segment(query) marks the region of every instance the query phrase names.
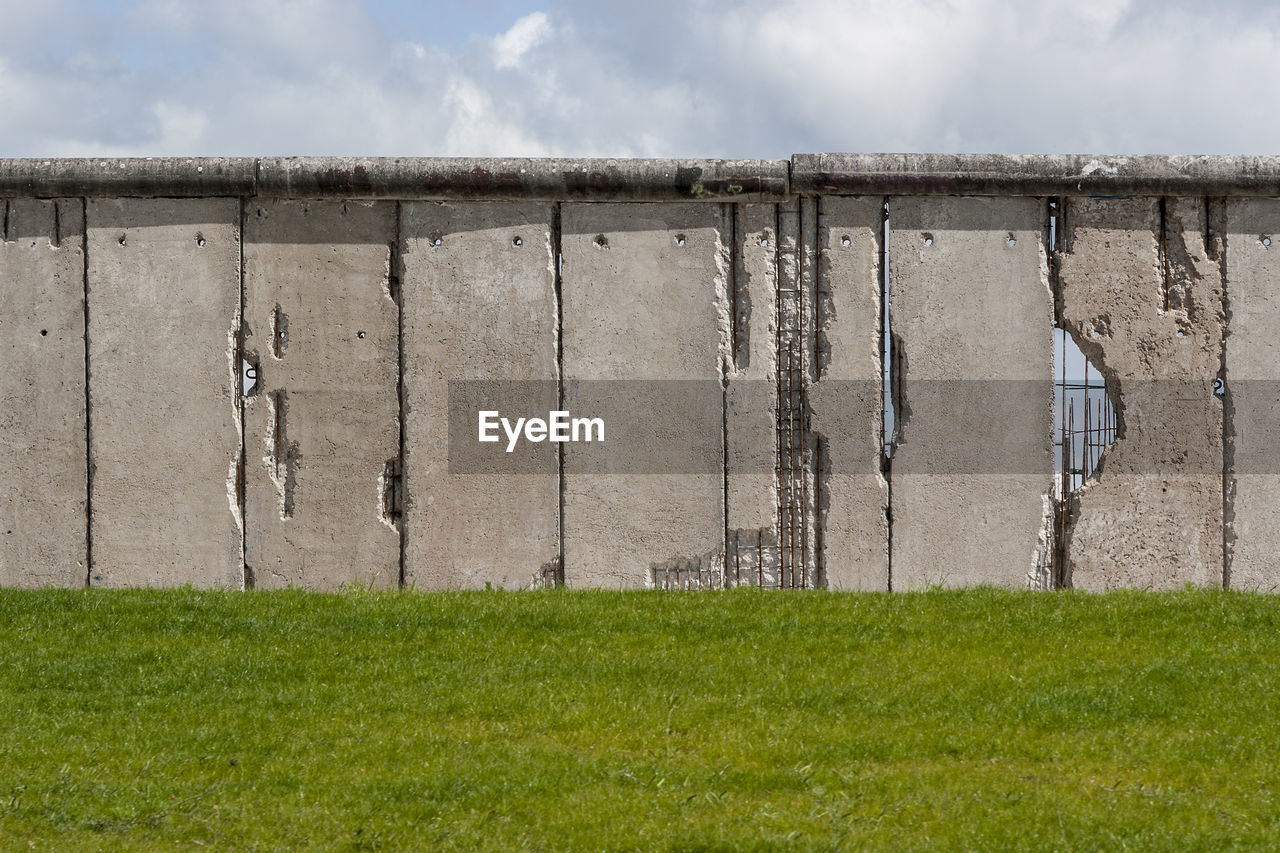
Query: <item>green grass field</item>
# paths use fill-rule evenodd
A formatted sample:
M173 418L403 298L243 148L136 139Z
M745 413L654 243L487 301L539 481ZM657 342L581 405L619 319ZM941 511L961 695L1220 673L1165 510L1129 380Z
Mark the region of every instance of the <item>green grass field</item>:
M1090 595L978 591L883 595L804 593L444 593L357 594L55 591L0 591L0 849L445 849L536 850L1275 849L1280 847L1280 598L1215 592Z

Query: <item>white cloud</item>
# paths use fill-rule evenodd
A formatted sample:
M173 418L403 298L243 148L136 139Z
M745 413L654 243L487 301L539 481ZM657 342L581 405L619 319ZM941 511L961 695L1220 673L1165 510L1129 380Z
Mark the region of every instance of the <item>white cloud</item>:
M509 68L518 68L529 51L546 41L552 34L552 29L547 15L542 12L535 12L521 18L507 31L493 40L494 67L499 70Z
M652 0L644 5L554 0L546 10L494 22L488 33L459 44L433 41L429 27L400 27L347 0L228 0L215 15L195 0L140 0L110 14L66 0L51 0L47 14L30 4L0 0L0 11L13 6L0 37L0 156L139 154L557 155L778 157L823 150L1172 153L1270 153L1280 135L1280 92L1270 85L1280 32L1280 12L1264 3L1224 0L1208 11L1189 0L1048 0L1034 5L1001 0L715 0Z

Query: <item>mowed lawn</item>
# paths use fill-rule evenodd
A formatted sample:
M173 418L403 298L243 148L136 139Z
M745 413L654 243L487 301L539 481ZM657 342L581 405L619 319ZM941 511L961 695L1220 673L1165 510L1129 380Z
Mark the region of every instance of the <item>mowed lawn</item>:
M1273 849L1280 847L1280 598L1220 592L1086 594L977 591L909 594L580 592L347 594L9 590L0 592L0 849L430 850Z

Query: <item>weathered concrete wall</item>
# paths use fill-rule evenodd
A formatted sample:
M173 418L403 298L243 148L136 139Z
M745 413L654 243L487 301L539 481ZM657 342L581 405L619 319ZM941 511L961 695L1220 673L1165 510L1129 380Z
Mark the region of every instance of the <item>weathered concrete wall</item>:
M567 204L562 209L563 370L567 411L591 414L601 412L620 435L600 445L566 444L563 506L565 581L569 586L640 587L654 584L655 576L699 577L716 586L722 583L725 541L722 375L729 357L729 222L721 205ZM667 451L677 450L685 467L675 468ZM689 388L671 380L702 380Z
M87 574L86 512L87 504L87 460L85 444L84 212L82 200L0 199L0 332L3 336L3 370L0 385L0 586L84 586Z
M493 405L508 415L543 416L558 407L555 207L545 203L405 203L401 214L406 492L405 584L424 588L483 587L523 588L556 580L559 560L559 446L547 442L533 446L534 459L522 458L514 471L502 471L509 457L501 444L488 445L493 473L468 465L463 447L450 457L450 384L459 381L495 380ZM476 412L469 411L462 440L476 442Z
M1272 337L1280 158L1029 157L832 154L773 161L273 158L0 161L0 280L7 358L0 436L0 585L397 586L824 586L834 589L909 589L935 584L1022 585L1054 556L1058 573L1077 588L1216 586L1280 588L1276 535L1280 513L1280 385ZM1065 532L1050 523L1052 346L1054 313L1107 379L1121 430L1098 472L1068 500ZM511 454L475 441L475 408L494 402L518 418L560 409L607 421L605 442L526 445ZM898 447L882 464L882 288L888 281ZM1057 254L1046 255L1048 196L1062 197ZM883 269L882 203L890 200L892 265ZM251 396L240 398L241 357L259 371Z
M1224 325L1219 243L1209 236L1204 198L1160 198L1098 199L1072 197L1066 201L1060 276L1063 321L1081 349L1101 370L1114 389L1119 425L1118 440L1106 453L1096 477L1073 496L1070 509L1073 519L1066 542L1067 569L1072 586L1093 591L1120 587L1177 588L1189 582L1203 587L1222 584L1222 404L1213 396L1213 381L1220 371Z
M1229 310L1229 333L1226 339L1227 397L1227 502L1228 516L1226 582L1231 588L1266 591L1280 590L1280 335L1280 306L1275 299L1280 279L1280 199L1234 200L1225 203L1226 306Z
M888 519L888 484L882 473L882 436L883 416L881 335L884 198L833 197L820 199L817 355L819 378L809 393L813 415L812 427L825 441L825 470L820 471L820 517L822 556L828 589L889 590Z
M1052 544L1045 531L1052 477L1052 299L1043 237L1045 202L1034 198L955 198L895 197L890 199L890 323L897 340L902 403L897 412L898 441L891 463L891 569L893 589L970 585L1023 586Z
M396 234L396 203L262 200L249 204L245 213L244 348L249 361L258 365L258 386L245 409L246 504L245 519L246 576L257 588L299 586L333 590L347 584L390 589L400 583L400 534L386 499L400 461L399 382L399 310L391 291Z
M241 529L237 515L235 482L240 455L240 430L235 387L234 334L239 318L240 243L239 206L235 199L89 200L87 210L89 383L92 586L242 586Z
M778 395L777 377L779 254L779 212L776 205L741 205L730 209L735 237L731 303L731 355L727 376L725 422L727 545L725 565L726 584L776 587L779 582L779 516L777 481L778 443L777 437Z

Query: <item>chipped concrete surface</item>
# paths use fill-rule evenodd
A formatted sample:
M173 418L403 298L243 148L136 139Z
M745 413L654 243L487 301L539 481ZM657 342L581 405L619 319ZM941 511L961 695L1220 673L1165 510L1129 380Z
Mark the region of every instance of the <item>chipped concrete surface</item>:
M778 573L777 410L777 303L779 242L778 211L775 205L742 205L728 211L735 218L736 241L729 351L723 355L728 373L725 394L727 549L724 578L728 585L776 586Z
M115 158L0 160L0 273L8 293L0 322L9 332L0 488L0 586L386 586L457 587L546 585L703 588L748 583L876 589L983 583L1043 587L1057 572L1080 589L1210 587L1279 590L1280 463L1273 321L1280 157L1200 157L814 154L786 161L433 158ZM1054 273L1058 318L1110 383L1121 432L1095 476L1067 500L1071 520L1060 544L1048 495L1049 280L1043 233L1047 195L1064 197ZM518 380L539 388L533 409L602 405L612 422L605 447L536 447L537 471L486 473L452 471L450 382ZM900 446L887 472L880 470L880 198L893 195L893 322ZM260 372L252 396L239 401L241 355ZM555 253L563 237L565 272L560 300ZM790 457L779 452L783 433L799 439Z
M5 292L0 304L4 372L0 380L0 540L0 586L35 587L82 587L87 578L86 529L87 479L85 441L85 386L83 204L81 200L0 199L0 280Z
M402 282L406 472L407 481L405 584L422 588L523 588L548 563L559 559L559 483L558 446L548 443L537 446L544 470L509 473L450 473L449 384L456 380L533 380L528 390L535 396L544 388L550 398L521 415L545 414L557 405L556 261L553 230L555 207L537 202L471 203L405 203L402 210Z
M245 399L246 487L245 536L246 573L260 589L292 586L333 590L347 584L394 589L400 582L400 534L383 522L384 504L378 488L389 460L400 458L398 307L391 293L392 253L396 238L396 203L262 200L248 203L245 213L244 345L251 362L259 364L257 393Z
M728 223L723 205L565 204L562 209L562 245L563 365L567 410L587 412L591 406L577 395L573 380L707 380L719 387L722 368L722 324L728 321L728 305L717 304L717 293L727 293ZM707 443L699 472L608 473L598 470L574 471L579 459L586 460L592 448L575 444L565 445L564 518L565 583L572 587L642 587L653 583L652 570L682 559L704 563L708 553L723 555L725 537L723 443L719 434L700 437ZM639 444L619 451L632 458L661 453L662 447ZM683 421L682 412L649 412L645 417L668 425ZM723 427L723 414L716 400L702 400L699 411L717 412L716 423ZM652 439L661 443L663 430L657 428Z
M1224 323L1221 274L1215 241L1207 236L1206 205L1204 198L1157 198L1099 199L1074 197L1066 200L1060 275L1063 322L1082 351L1105 375L1117 413L1118 435L1094 477L1070 498L1072 519L1065 548L1069 583L1078 589L1101 590L1124 587L1162 589L1222 585L1222 403L1213 396L1213 381L1220 371Z
M902 346L897 363L908 411L898 413L901 428L891 464L892 584L895 590L968 585L1023 586L1040 556L1044 497L1052 486L1053 308L1043 236L1046 213L1043 200L1028 198L949 198L895 197L890 199L890 323Z
M228 358L228 334L238 320L240 259L239 204L235 199L129 200L89 200L88 207L89 390L90 400L92 586L240 587L242 583L241 529L227 499L228 470L241 453L235 386Z
M821 537L827 586L832 589L888 590L888 484L882 473L881 315L883 198L821 198L819 219L818 330L819 379L810 390L813 429L825 440L825 471L821 472Z
M1225 484L1229 490L1225 506L1230 512L1227 584L1234 589L1280 592L1280 339L1275 332L1280 323L1280 308L1275 299L1280 273L1280 199L1226 201L1226 237L1227 303L1230 312L1226 351L1228 410L1232 415L1228 434L1227 461L1231 467Z

